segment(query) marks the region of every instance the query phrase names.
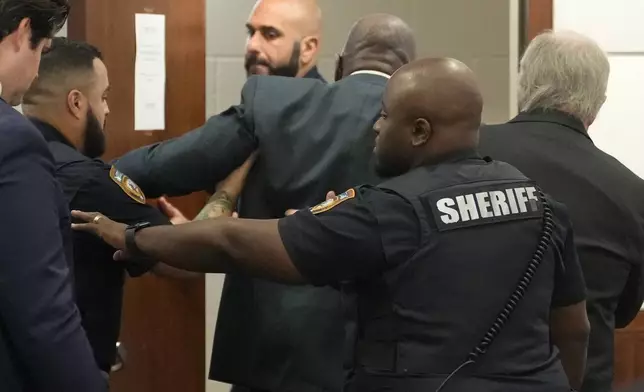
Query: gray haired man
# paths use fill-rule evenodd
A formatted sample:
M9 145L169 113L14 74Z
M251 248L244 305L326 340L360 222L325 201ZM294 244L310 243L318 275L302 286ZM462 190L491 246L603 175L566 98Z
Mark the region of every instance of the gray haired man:
M595 146L588 132L605 100L610 68L607 56L597 44L587 37L571 32L546 32L535 38L528 47L521 61L518 98L521 113L506 124L486 126L481 133L481 152L514 165L527 176L537 181L544 191L568 206L576 235L575 241L587 286L587 310L591 328L586 369L581 392L602 392L612 390L614 329L626 327L639 312L644 296L642 277L644 254L644 182L618 161ZM551 325L563 325L559 334L552 330L553 341L562 349L561 358L568 371L581 373L579 365L566 356L564 347L570 352L586 350L586 327L567 323L566 313L583 310L564 307L552 310Z

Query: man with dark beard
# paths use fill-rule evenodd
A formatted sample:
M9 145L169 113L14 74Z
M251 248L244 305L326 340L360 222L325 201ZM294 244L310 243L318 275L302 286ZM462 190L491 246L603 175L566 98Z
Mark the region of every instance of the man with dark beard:
M245 68L248 76L255 75L270 75L290 77L303 77L324 80L317 70L316 63L320 41L321 19L321 12L315 0L258 0L253 9L246 24L248 34L246 47Z
M55 174L62 187L67 202L72 209L85 208L104 210L111 217L134 223L144 220L150 221L152 225L170 224L168 218L155 208L145 204L145 196L135 183L124 174L97 158L104 153L105 147L104 127L109 110L107 100L109 85L108 73L99 51L91 45L56 37L52 41L51 50L42 56L38 78L24 97L23 111L44 136L55 161ZM183 272L159 263L132 263L122 264L113 262L114 249L88 235L74 234L74 271L76 297L82 320L96 360L101 370L108 375L114 362L120 327L123 290L125 279L124 269L133 277L140 276L150 270L161 275L181 278L199 275Z

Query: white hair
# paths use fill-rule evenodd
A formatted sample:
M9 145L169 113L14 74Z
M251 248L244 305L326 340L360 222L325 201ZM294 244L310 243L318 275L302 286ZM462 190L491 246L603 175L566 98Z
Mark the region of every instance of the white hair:
M606 98L606 92L610 69L609 61L605 53L596 42L583 35L569 31L561 32L548 31L537 36L528 46L520 63L518 100L520 111L543 110L560 110L575 116L587 125L593 122Z

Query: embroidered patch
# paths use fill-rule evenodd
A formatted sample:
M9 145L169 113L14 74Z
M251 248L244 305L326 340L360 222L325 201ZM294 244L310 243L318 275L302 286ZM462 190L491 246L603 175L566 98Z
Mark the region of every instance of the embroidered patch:
M531 182L518 182L514 183L505 183L482 186L478 184L466 185L430 192L428 196L429 204L438 230L443 231L471 227L481 225L528 219L534 219L543 217L543 202L535 184Z
M343 202L355 197L355 190L352 188L345 192L336 196L336 197L327 200L309 209L314 214L318 214L329 210L335 207Z
M122 173L113 166L112 165L110 172L110 177L127 195L138 203L145 204L146 200L145 196L143 192L134 181Z

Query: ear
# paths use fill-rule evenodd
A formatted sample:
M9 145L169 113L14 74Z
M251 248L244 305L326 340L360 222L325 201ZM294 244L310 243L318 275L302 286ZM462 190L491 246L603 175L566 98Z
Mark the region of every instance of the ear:
M310 36L312 37L307 37L302 40L300 44L300 62L306 65L310 64L313 60L318 51L319 43L319 38L315 36Z
M80 120L85 113L85 108L83 107L87 104L84 101L84 97L82 93L78 90L71 90L67 96L67 108L70 114L76 118L76 119Z
M31 23L29 18L23 18L14 32L7 37L11 43L11 45L15 52L20 51L23 45L27 44L31 46L30 42L31 40Z
M596 115L592 117L582 121L584 124L586 131L587 131L594 122L596 119ZM598 109L596 113L598 113L601 108L604 104L607 98L607 97L605 94Z
M411 140L414 147L417 147L427 143L432 136L433 130L429 121L423 118L419 118L414 121L414 127L412 136Z

